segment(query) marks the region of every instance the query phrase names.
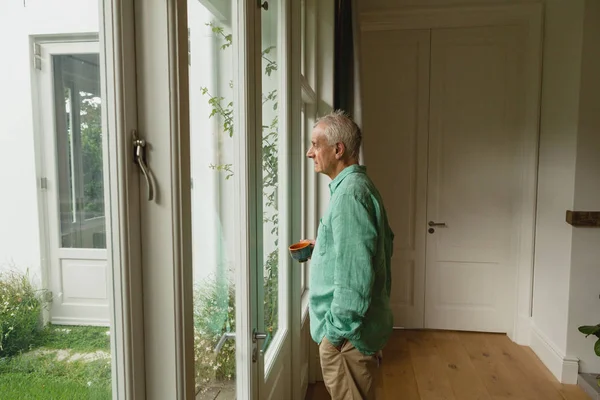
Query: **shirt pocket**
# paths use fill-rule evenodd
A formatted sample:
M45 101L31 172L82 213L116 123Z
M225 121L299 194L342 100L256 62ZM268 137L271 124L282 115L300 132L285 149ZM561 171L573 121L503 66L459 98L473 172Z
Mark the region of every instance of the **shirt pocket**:
M324 255L328 250L331 244L331 228L324 224L321 218L320 222L317 235L317 243L318 251L319 255Z

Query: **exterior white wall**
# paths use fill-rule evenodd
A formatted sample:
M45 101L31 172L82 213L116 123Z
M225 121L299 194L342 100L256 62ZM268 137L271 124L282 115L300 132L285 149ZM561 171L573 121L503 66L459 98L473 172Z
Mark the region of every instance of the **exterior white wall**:
M20 1L3 2L0 6L0 43L4 53L0 67L0 197L0 268L16 268L20 270L27 270L38 279L41 273L40 246L36 173L36 162L34 150L34 143L30 47L30 37L34 35L85 33L98 32L98 0L57 0L50 2L42 0L27 0L25 4Z

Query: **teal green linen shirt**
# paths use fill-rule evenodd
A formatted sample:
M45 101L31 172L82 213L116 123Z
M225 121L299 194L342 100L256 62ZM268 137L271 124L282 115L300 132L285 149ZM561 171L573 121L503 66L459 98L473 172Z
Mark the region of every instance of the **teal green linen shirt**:
M336 347L348 339L362 354L371 355L381 350L389 338L393 327L393 318L389 304L391 287L391 266L392 246L394 235L389 226L382 198L373 183L366 174L366 167L358 165L353 165L344 169L329 185L331 196L329 207L320 223L310 266L309 307L312 340L320 344L324 337Z

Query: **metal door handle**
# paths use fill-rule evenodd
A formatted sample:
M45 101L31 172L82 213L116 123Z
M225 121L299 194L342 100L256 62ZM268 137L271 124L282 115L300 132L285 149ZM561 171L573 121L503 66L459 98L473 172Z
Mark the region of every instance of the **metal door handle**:
M258 339L259 340L263 340L267 339L268 335L269 334L254 331L253 334L253 342L256 343Z
M146 140L138 138L136 129L131 132L133 137L134 155L134 163L138 164L145 178L147 184L148 192L148 200L151 201L154 199L154 191L153 178L151 173L145 162L145 152Z
M270 339L271 335L266 333L258 332L254 328L252 335L252 340L254 344L253 349L252 357L252 361L255 362L257 361L257 346L258 348L257 341L260 340L265 340L262 347L260 351L261 356L263 356L270 341Z
M256 329L253 333L253 342L256 344L258 340L264 340L263 346L261 348L260 353L263 357L270 343L271 339L271 334L269 333L256 332Z
M214 350L215 353L219 353L225 343L226 340L231 339L235 339L236 335L235 332L225 332L221 337Z
M431 227L445 227L447 226L446 223L437 223L433 221L429 221L428 224Z

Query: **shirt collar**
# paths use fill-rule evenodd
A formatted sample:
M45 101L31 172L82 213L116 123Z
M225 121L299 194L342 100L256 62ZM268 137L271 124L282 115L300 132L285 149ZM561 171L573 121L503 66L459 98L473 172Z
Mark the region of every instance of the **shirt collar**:
M356 164L347 167L342 170L335 179L332 180L329 185L330 191L331 196L343 180L349 175L353 173L366 173L366 167Z

